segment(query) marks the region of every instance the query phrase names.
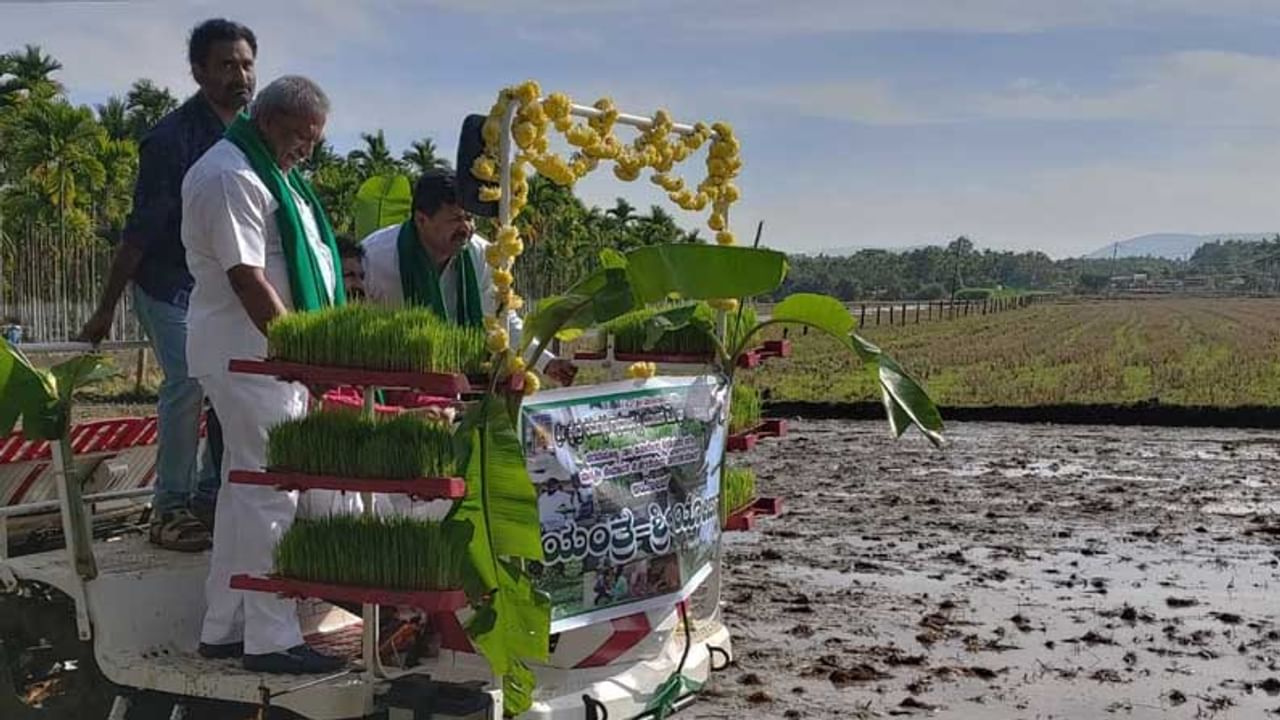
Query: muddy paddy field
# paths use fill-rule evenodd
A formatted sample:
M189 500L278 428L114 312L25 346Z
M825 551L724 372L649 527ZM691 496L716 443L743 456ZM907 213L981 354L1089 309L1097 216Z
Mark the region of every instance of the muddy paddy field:
M761 522L754 531L725 537L727 621L734 630L736 665L719 674L686 716L698 718L858 718L863 717L1010 718L1280 718L1280 434L1275 431L954 423L948 429L950 447L936 451L919 435L889 440L882 422L799 421L787 438L762 444L745 459L758 471L761 494L785 497L785 515Z

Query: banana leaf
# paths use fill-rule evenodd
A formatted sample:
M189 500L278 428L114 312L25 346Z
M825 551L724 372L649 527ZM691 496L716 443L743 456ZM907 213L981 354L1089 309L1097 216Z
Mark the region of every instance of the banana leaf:
M353 210L354 220L354 231L357 241L362 239L378 229L403 222L410 217L412 209L412 189L408 178L402 174L373 176L361 185L356 194Z
M520 561L540 561L544 560L535 490L526 468L518 436L507 407L497 397L489 396L469 412L459 428L459 464L466 468L467 494L450 513L451 520L470 522L475 531L468 547L468 568L463 580L476 613L466 627L474 646L486 657L495 675L503 678L505 712L510 716L526 711L532 702L534 677L526 661L546 661L549 652L550 599L536 590Z

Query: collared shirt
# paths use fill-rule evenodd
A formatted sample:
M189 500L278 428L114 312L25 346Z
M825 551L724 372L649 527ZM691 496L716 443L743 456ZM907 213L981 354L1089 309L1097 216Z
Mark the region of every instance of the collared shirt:
M293 305L287 265L275 214L279 206L242 151L228 140L221 140L193 165L182 184L182 214L181 237L194 283L188 311L187 355L189 375L197 377L226 372L231 359L265 359L268 345L231 286L227 271L239 264L264 269L267 280L289 310ZM310 207L298 194L294 194L306 239L316 255L325 289L331 298L336 284L331 253L321 237Z
M397 224L373 232L362 242L365 292L370 301L392 307L402 307L405 303L400 267L398 240L401 225ZM494 296L493 270L485 261L485 251L490 242L478 235L472 235L463 251L470 253L480 291L482 310L486 317L493 316L497 308ZM456 321L459 276L457 255L454 255L440 273L441 291L450 320ZM518 347L523 331L522 321L514 311L507 311L507 326L511 347ZM552 357L544 352L536 367L541 370Z
M185 173L225 132L224 124L201 94L195 94L177 109L164 117L143 139L140 147L139 168L134 194L133 207L123 232L123 241L141 249L142 258L133 278L134 282L152 298L186 308L193 281L187 266L180 234L182 212L181 187Z

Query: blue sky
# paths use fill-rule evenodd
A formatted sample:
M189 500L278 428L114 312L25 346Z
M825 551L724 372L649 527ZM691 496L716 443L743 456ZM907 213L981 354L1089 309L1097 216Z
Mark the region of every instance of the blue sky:
M250 24L260 37L260 86L283 72L310 75L327 89L335 102L327 133L341 151L353 148L361 131L383 128L397 152L417 137L430 136L451 156L462 114L485 111L499 87L531 77L582 102L609 94L624 109L644 114L665 106L679 119L725 119L736 125L743 144L742 198L730 222L744 236L765 220L765 243L791 252L853 246L912 246L967 235L984 247L1042 250L1056 257L1085 253L1114 240L1151 232L1280 232L1280 3L1273 0L833 0L791 1L438 0L434 2L303 2L295 0L196 2L0 2L0 50L37 42L66 65L60 77L77 103L96 103L147 76L183 95L193 90L184 61L185 33L202 18L223 15ZM644 181L623 185L603 171L579 185L587 201L609 206L620 194L639 207L664 203L690 228L704 220L675 210Z

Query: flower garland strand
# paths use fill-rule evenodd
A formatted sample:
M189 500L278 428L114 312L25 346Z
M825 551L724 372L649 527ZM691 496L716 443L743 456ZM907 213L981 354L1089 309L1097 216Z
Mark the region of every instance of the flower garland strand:
M739 144L729 123L695 124L693 132L681 137L666 109L655 112L651 126L626 145L613 133L619 112L610 98L601 98L591 105L601 113L583 122L573 122L571 99L561 92L544 97L538 82L531 80L501 90L482 127L484 150L468 170L482 183L478 197L487 203L500 200L500 150L504 118L513 101L519 104L510 132L517 151L510 168L512 192L509 223L499 228L495 241L486 251L486 262L493 270L496 316L485 319L487 348L495 355L507 353L505 368L509 376L524 371L524 392L528 395L540 389L539 379L510 348L510 339L499 317L523 307L523 299L514 292L512 267L525 248L514 220L527 204L528 185L526 165L558 185L569 186L598 168L601 161L612 161L614 175L622 181L635 181L647 167L654 171L649 180L663 189L671 201L685 211L700 212L711 206L706 226L715 233L716 243L726 246L735 244L735 236L728 228L728 211L741 195L734 181L742 167ZM671 170L709 142L705 178L692 188ZM548 127L562 134L574 151L568 159L549 150ZM647 378L657 373L654 363L634 363L627 371L630 377ZM737 299L710 299L710 306L729 313L738 309Z

